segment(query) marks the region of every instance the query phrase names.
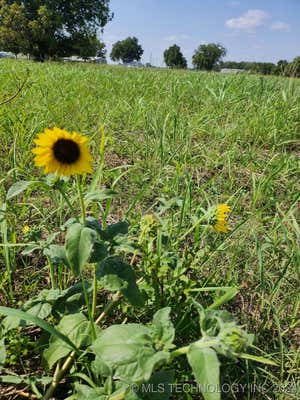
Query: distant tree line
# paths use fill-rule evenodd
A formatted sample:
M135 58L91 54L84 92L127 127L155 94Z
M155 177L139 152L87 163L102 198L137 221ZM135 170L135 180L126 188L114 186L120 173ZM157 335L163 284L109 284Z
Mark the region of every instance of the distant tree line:
M267 75L283 75L293 77L300 77L300 57L296 57L290 64L287 60L278 60L277 64L269 62L251 62L243 61L239 62L233 61L220 61L219 68L239 69L248 71L252 73L257 73Z
M233 61L222 61L222 59L226 54L226 49L221 44L215 43L210 43L206 44L202 44L196 49L192 58L192 63L195 69L200 70L215 71L219 71L224 68L249 71L250 73L254 73L266 75L282 75L292 77L300 77L300 57L296 57L290 64L287 60L279 60L276 64L269 62L249 62L243 61L239 62ZM183 55L179 46L175 44L164 51L164 63L170 68L187 68L187 62Z

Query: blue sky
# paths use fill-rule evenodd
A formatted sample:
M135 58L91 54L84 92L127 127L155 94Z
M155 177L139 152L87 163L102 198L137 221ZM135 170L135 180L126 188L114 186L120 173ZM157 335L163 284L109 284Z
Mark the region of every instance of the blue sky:
M163 52L166 48L175 43L181 46L182 51L190 64L192 55L195 49L199 44L211 42L219 42L227 48L228 53L225 59L231 60L266 61L276 62L280 59L292 59L300 54L300 0L111 0L111 9L115 15L112 21L105 28L101 38L106 43L109 55L113 43L129 36L137 36L144 49L143 62L151 62L155 65L159 66L163 65Z

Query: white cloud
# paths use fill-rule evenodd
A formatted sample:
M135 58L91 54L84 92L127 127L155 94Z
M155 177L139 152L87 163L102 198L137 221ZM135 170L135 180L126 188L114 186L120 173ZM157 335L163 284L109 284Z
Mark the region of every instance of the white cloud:
M270 27L271 30L276 31L284 31L289 32L291 29L290 25L284 22L280 21L275 21Z
M178 35L171 35L164 38L165 41L177 41L190 39L190 36L185 34L182 34Z
M252 31L259 27L263 26L268 18L269 17L267 13L265 11L257 9L251 9L246 12L239 17L230 19L225 22L227 23L225 23L228 28L248 31Z

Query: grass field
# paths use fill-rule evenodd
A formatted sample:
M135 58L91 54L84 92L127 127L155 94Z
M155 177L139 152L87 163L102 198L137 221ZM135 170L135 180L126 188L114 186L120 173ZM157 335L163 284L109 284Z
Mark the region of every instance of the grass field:
M200 335L193 311L182 309L187 290L205 307L216 299L217 293L204 290L209 287L230 287L239 289L237 295L221 307L232 312L240 323L255 335L256 354L271 358L278 366L270 366L248 361L223 361L221 371L221 381L232 383L254 383L269 388L268 394L253 394L249 388L244 394L231 392L221 397L231 399L298 399L294 384L299 380L300 362L299 354L300 334L299 304L300 256L299 200L300 80L286 78L148 69L128 69L123 67L50 63L41 64L22 61L0 60L0 103L15 93L28 74L28 79L22 91L10 102L0 106L0 203L2 210L0 241L0 304L9 307L18 307L42 289L50 287L48 268L44 257L38 252L28 256L22 254L22 243L31 242L35 236L45 239L71 216L59 191L49 193L40 187L7 201L6 193L10 186L19 180L28 181L42 179L42 173L33 165L33 141L37 133L54 126L77 131L90 137L95 165L102 165L100 187L112 188L119 194L113 199L105 200L101 216L110 223L126 219L129 223L129 238L134 242L138 236L142 215L154 214L171 237L166 253L185 269L184 278L177 280L162 262L158 273L165 290L158 300L160 306L171 306L177 339L182 345ZM30 326L11 335L6 341L8 360L4 368L22 375L42 373L40 357L33 341L41 334ZM197 221L202 209L224 202L231 206L230 223L231 231L223 236L209 230L204 235ZM146 308L140 309L121 303L105 324L120 323L125 319L130 322L148 322L157 309L156 301L149 301ZM137 256L133 264L139 278L153 261L145 246L144 254ZM178 382L192 379L192 374L183 361L176 366L176 378ZM64 289L71 278L57 272L58 285ZM71 180L67 193L72 202L76 184ZM105 299L105 290L98 293L100 311ZM181 394L173 398L200 399ZM7 395L7 384L3 384L3 400ZM100 148L101 139L105 146L104 156ZM88 213L95 215L96 211L92 206ZM23 228L28 225L30 232L24 233ZM28 389L28 384L15 386Z

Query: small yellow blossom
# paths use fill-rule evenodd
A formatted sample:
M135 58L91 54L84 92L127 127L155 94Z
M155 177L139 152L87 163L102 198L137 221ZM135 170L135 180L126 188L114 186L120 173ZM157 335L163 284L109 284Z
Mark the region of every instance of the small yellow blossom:
M231 208L226 204L219 204L221 205L217 205L216 209L215 220L214 229L218 232L222 233L226 233L230 230L229 229L227 222L228 214L231 210Z
M26 234L30 231L30 227L27 225L25 225L22 230L23 233Z

